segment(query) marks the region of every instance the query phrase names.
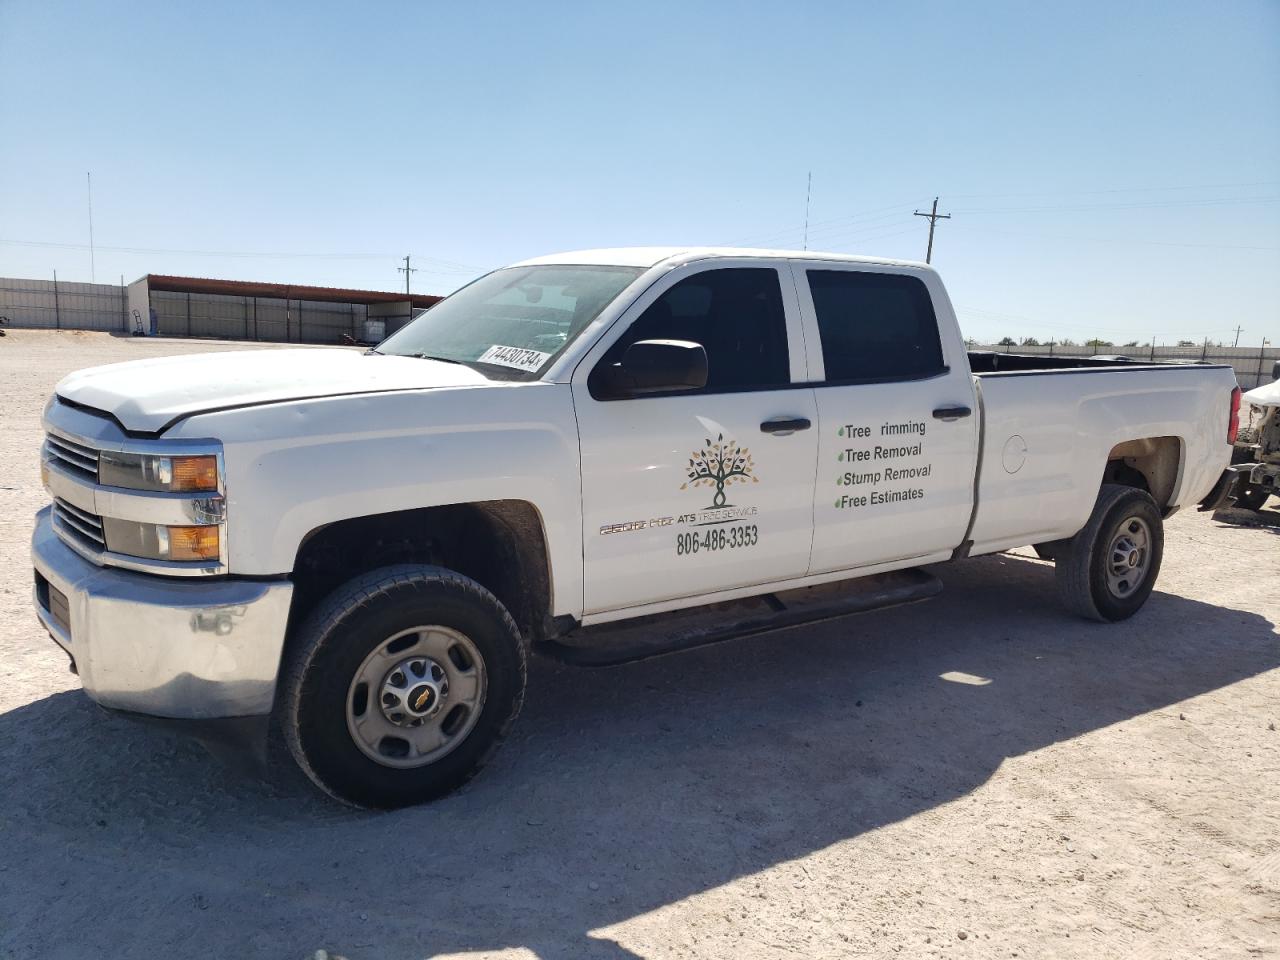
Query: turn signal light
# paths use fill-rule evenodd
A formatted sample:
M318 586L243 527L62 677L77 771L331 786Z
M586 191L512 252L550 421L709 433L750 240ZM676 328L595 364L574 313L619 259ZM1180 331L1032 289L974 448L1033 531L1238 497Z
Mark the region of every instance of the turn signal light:
M218 485L217 457L211 455L193 456L171 457L171 478L169 489L175 491L217 491Z
M215 525L202 525L198 526L170 526L162 528L167 535L168 546L167 559L177 561L219 560L220 556L220 545L219 528Z

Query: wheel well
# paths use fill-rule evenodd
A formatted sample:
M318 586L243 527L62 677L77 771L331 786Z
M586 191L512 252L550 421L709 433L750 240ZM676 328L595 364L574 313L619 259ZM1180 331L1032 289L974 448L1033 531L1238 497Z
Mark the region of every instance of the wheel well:
M1168 508L1173 496L1181 465L1182 443L1178 437L1158 437L1128 441L1118 444L1109 452L1102 482L1121 484L1144 490L1150 494L1162 511Z
M400 563L426 563L446 567L475 580L492 592L509 611L525 637L534 642L551 634L551 593L548 558L540 514L529 502L510 500L441 506L371 515L339 521L311 532L300 546L293 568L294 598L290 614L290 629L303 622L315 605L339 585L369 570Z

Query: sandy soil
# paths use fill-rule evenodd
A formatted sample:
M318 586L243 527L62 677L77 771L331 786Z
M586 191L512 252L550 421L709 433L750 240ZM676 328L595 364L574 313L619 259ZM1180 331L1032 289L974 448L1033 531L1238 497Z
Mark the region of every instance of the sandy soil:
M30 611L27 541L32 514L45 500L38 481L39 410L57 378L76 367L139 356L224 348L228 345L15 331L0 341L3 428L0 438L0 957L313 957L318 949L360 960L451 955L487 957L813 957L1236 958L1280 955L1280 515L1248 528L1191 512L1170 521L1164 573L1146 610L1122 627L1080 623L1055 605L1052 566L1019 554L986 558L939 569L947 591L926 603L624 667L592 671L536 662L524 715L495 763L463 792L429 807L375 816L331 805L294 780L268 785L219 766L194 744L101 712L87 700Z

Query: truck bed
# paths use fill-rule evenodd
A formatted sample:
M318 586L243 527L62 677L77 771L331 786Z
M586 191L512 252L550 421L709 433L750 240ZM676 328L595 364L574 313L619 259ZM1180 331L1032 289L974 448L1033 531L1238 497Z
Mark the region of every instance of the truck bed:
M1088 358L1060 358L976 352L970 354L982 422L976 511L970 535L972 554L989 553L1027 542L1047 542L1073 535L1087 520L1114 450L1121 449L1123 459L1148 454L1162 446L1172 449L1166 489L1157 492L1160 503L1171 508L1194 505L1212 488L1224 467L1231 390L1236 386L1234 372L1228 365L1192 363L1164 363Z
M1010 372L1049 371L1085 368L1131 368L1135 366L1186 366L1192 364L1201 365L1194 361L1154 361L1118 356L1105 356L1083 357L1033 355L991 351L971 351L967 354L972 372L976 374Z

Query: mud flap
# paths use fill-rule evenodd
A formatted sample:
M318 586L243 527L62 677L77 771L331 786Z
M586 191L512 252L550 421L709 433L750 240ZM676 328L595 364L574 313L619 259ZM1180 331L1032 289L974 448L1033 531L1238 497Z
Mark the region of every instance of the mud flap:
M1230 465L1226 468L1207 496L1200 503L1197 509L1201 512L1215 511L1233 502L1248 482L1252 469L1257 465L1252 463Z

